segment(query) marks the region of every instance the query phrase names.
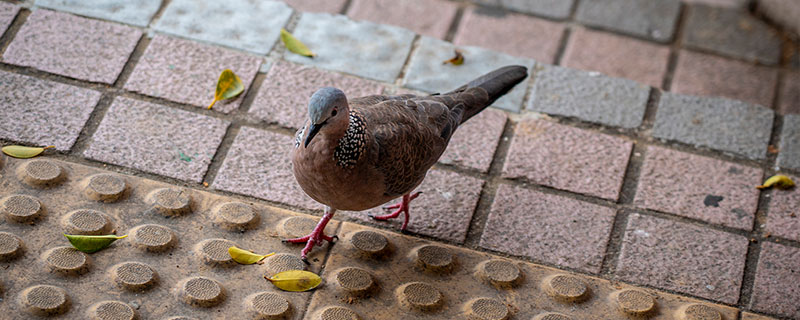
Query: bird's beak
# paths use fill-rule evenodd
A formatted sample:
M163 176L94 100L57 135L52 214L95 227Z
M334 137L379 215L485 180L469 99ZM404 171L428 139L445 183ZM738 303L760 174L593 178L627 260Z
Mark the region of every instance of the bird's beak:
M311 127L309 128L309 132L306 138L304 144L304 148L305 146L306 148L316 134L317 135L322 126L326 123L324 121L323 123L317 124L311 124Z

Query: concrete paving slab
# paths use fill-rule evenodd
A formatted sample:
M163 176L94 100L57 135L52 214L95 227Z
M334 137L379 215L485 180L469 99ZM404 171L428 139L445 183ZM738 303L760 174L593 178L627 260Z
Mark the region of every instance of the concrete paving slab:
M545 17L557 19L563 19L568 17L575 0L500 0L499 2L506 8L536 15L540 15Z
M796 241L800 241L800 211L797 205L800 201L800 188L795 187L789 190L776 190L771 191L771 198L765 231L772 236L776 236ZM795 183L800 182L800 178L796 175L788 175Z
M387 24L406 28L418 34L442 39L446 36L458 9L457 3L440 0L408 0L404 1L382 0L355 0L350 4L347 15L354 20L365 20L381 24Z
M36 2L36 6L44 7L55 10L73 13L79 15L113 21L132 25L140 27L144 27L148 26L152 18L161 6L161 0L146 0L134 2L123 0L40 0Z
M683 43L688 47L704 50L750 61L756 61L768 65L775 65L780 62L782 41L779 37L777 31L762 21L754 17L746 11L734 8L724 8L701 5L689 6L686 21L686 30L683 34Z
M576 19L584 24L620 32L661 42L668 42L673 39L680 10L681 2L677 0L652 1L648 0L596 0L592 1L580 1L576 13Z
M783 125L777 161L778 166L788 168L800 170L800 114L789 115L783 117Z
M800 317L800 310L795 302L800 298L800 249L770 242L762 242L760 257L758 266L757 266L751 306L754 310L792 318Z
M494 109L486 109L458 127L449 144L445 152L439 159L439 163L448 164L475 169L483 173L487 173L491 164L505 126L508 117L504 112Z

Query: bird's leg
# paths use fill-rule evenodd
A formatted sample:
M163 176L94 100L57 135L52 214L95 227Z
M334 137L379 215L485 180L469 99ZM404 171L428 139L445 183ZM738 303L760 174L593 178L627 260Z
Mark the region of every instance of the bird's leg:
M306 243L306 246L301 251L301 257L307 264L307 254L312 250L315 245L322 245L324 241L334 242L334 240L338 240L337 236L330 237L324 234L325 227L336 211L336 209L327 206L325 212L322 218L318 223L310 234L306 236L298 238L281 240L284 242L291 243Z
M408 194L404 195L401 202L396 204L384 207L384 209L398 209L390 214L374 216L376 215L368 215L372 218L376 220L386 220L390 219L397 218L401 212L404 213L404 221L400 229L401 231L405 231L407 227L409 219L409 214L410 202L419 196L423 192L417 192L413 194Z

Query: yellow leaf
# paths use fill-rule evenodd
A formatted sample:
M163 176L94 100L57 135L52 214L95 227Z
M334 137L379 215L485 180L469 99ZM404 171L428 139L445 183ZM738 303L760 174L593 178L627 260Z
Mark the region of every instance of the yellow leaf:
M308 57L314 57L315 55L306 45L296 38L290 33L286 29L281 29L280 37L283 43L289 51L301 55Z
M275 274L270 278L264 277L271 282L277 287L285 291L291 291L296 292L307 291L316 288L322 281L320 277L312 272L301 270L290 270Z
M232 259L238 263L243 264L251 264L258 263L265 258L271 256L275 254L274 252L266 255L259 255L249 251L245 250L233 246L228 248L228 252Z
M69 235L65 234L72 246L76 249L83 252L88 253L93 253L101 250L117 240L127 237L127 235L122 236L110 235L91 236L89 235Z
M464 58L463 54L460 50L456 49L454 52L455 56L452 58L443 62L443 64L452 63L450 64L457 65L462 65L464 62Z
M19 158L31 158L36 156L42 153L45 149L54 148L54 146L38 147L30 147L15 145L9 145L11 146L6 146L2 148L2 152L12 157Z
M779 189L788 189L794 186L796 184L788 176L782 175L776 175L767 179L761 186L757 186L756 188L761 189L769 188L774 186Z
M226 68L221 74L218 80L216 88L214 100L206 109L211 109L216 102L222 100L229 99L237 96L244 91L244 86L241 80L238 76L234 74L232 70Z

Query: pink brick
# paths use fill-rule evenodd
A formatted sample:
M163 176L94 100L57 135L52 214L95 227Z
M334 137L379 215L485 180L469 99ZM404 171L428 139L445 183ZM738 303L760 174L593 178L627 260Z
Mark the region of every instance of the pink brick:
M775 189L766 192L771 192L771 197L767 219L766 231L773 235L797 241L800 241L800 188L796 187L789 190L781 190ZM800 176L790 176L795 183L800 183Z
M205 108L213 101L216 85L221 72L226 69L230 69L243 81L245 89L249 87L260 67L262 59L257 57L218 47L166 36L156 35L151 42L125 85L125 89L148 95ZM247 92L245 91L236 98L217 102L213 110L227 113L239 107L244 96Z
M19 11L19 7L13 4L4 2L0 2L0 34L4 33L8 27L13 21Z
M641 172L634 204L640 207L661 211L740 229L751 230L758 201L759 191L754 187L759 184L763 170L720 160L690 154L659 147L651 146L647 150Z
M78 79L109 84L114 83L143 33L139 30L122 25L84 18L43 9L38 9L31 14L10 45L3 56L3 61L12 64L33 67L40 70Z
M571 68L596 71L615 77L630 79L655 87L660 87L666 71L669 54L669 47L609 33L589 30L578 26L572 32L562 60L562 65Z
M800 300L800 249L764 241L761 246L761 250L755 278L751 306L754 310L796 319L800 317L800 308L797 307Z
M554 63L556 54L565 28L563 24L535 18L529 16L498 11L481 7L474 7L466 10L460 24L459 29L453 41L456 45L462 45L477 46L506 53L515 56L531 58L544 63Z
M457 128L456 132L451 139L446 151L439 160L440 163L456 165L475 169L484 173L488 172L490 166L495 152L502 134L507 120L507 116L504 112L493 109L486 109Z
M683 0L688 4L701 4L718 7L724 7L739 8L744 7L748 0Z
M684 94L725 97L749 102L771 108L778 74L775 69L696 52L681 50L671 87L671 91Z
M438 0L406 0L402 1L388 0L353 0L347 15L356 20L366 20L378 23L395 25L409 29L419 34L444 39L455 15L458 7L454 2Z
M535 183L559 189L596 196L616 201L619 195L633 142L620 138L541 120L523 120L517 126L515 135L512 141L503 171L503 177L513 179L523 178Z
M334 14L337 14L341 12L346 1L347 0L282 0L286 3L297 10L309 12L326 12Z
M779 100L778 113L783 115L790 114L800 114L800 71L795 70L788 72L782 82L780 90Z

